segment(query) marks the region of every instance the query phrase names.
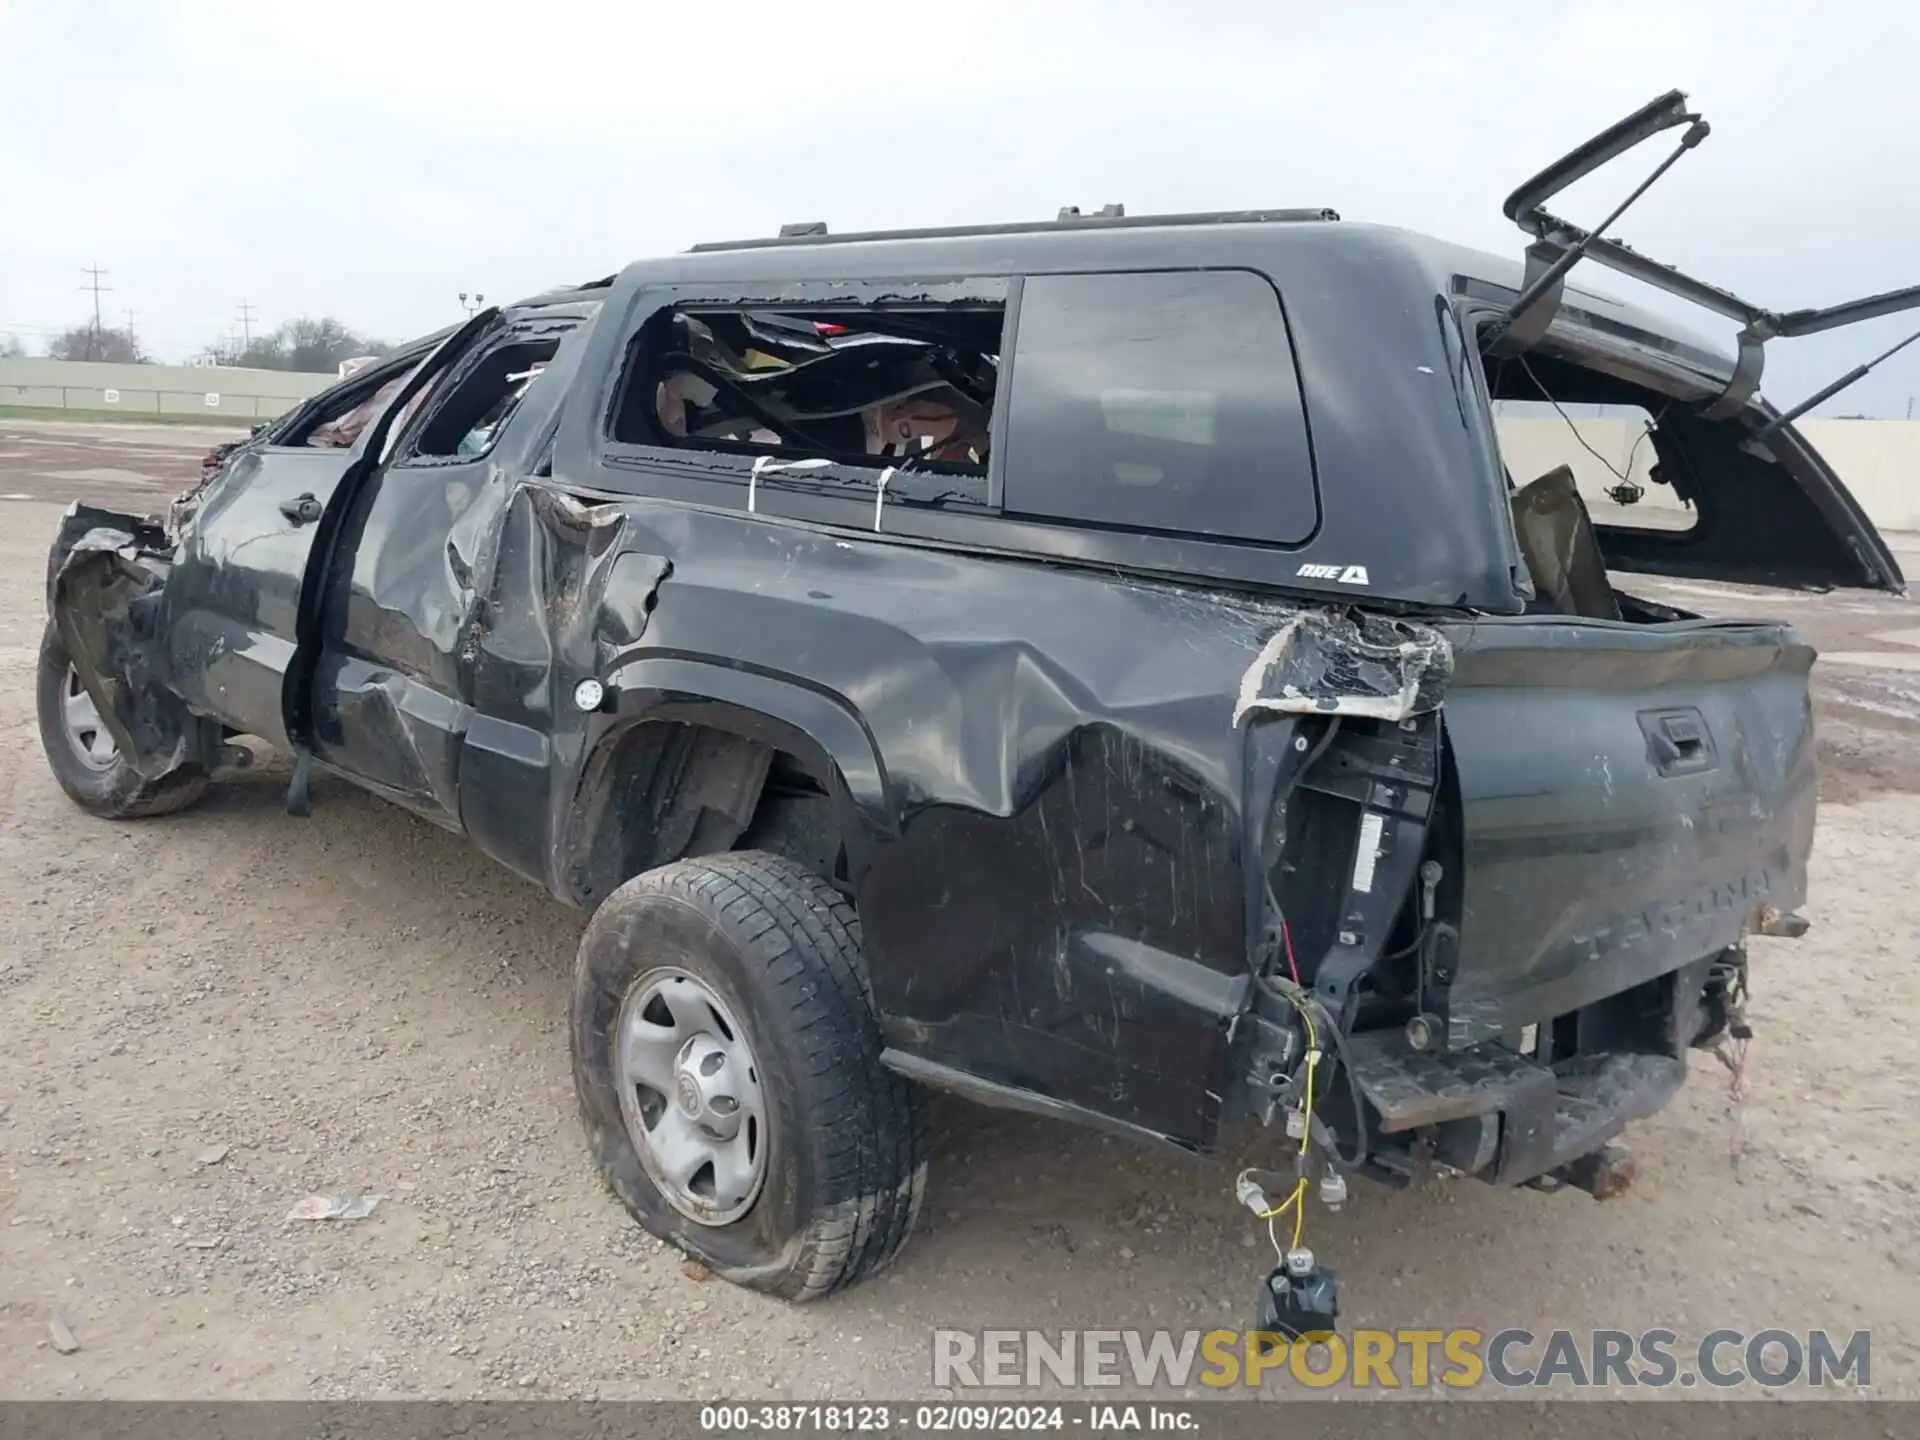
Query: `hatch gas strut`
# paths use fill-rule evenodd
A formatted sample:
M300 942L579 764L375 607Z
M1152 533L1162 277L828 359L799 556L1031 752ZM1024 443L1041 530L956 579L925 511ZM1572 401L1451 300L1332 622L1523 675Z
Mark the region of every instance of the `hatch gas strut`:
M1563 298L1565 273L1582 258L1588 258L1741 323L1735 371L1724 391L1702 412L1709 418L1723 418L1740 410L1759 388L1766 340L1809 335L1920 306L1920 285L1824 307L1776 313L1642 254L1602 233L1688 150L1698 145L1711 131L1704 118L1686 108L1686 95L1677 89L1660 96L1555 161L1512 192L1502 208L1509 219L1536 240L1526 251L1526 275L1521 292L1488 343L1524 351L1544 336ZM1550 213L1544 205L1569 186L1653 136L1683 124L1689 126L1678 148L1592 232ZM1831 391L1816 396L1811 403L1827 398Z

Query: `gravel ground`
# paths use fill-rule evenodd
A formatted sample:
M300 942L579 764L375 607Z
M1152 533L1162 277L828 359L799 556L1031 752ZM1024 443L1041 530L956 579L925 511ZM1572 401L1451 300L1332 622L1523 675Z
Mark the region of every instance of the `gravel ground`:
M564 1026L572 953L584 919L407 813L323 779L310 821L281 812L284 770L268 763L179 817L117 825L85 818L60 795L39 752L31 697L43 558L58 509L35 498L0 503L0 1397L891 1397L928 1394L933 1327L1229 1326L1245 1322L1269 1252L1230 1194L1233 1165L1165 1156L1052 1123L935 1101L936 1150L923 1228L891 1272L840 1297L799 1309L691 1276L599 1187L575 1126ZM1920 912L1910 859L1920 841L1911 610L1895 601L1769 596L1767 603L1854 659L1822 669L1824 804L1806 939L1758 943L1745 1160L1731 1164L1725 1074L1706 1056L1674 1107L1630 1133L1642 1178L1610 1203L1436 1181L1399 1194L1362 1186L1344 1213L1315 1216L1310 1239L1345 1279L1346 1320L1356 1326L1601 1327L1872 1329L1875 1392L1920 1397L1920 1116L1911 1102L1908 1020L1920 1011L1913 952ZM138 461L73 452L70 470L133 470L145 483L94 476L83 483L149 504L162 451L178 485L205 438L146 434ZM384 1196L369 1219L318 1224L284 1219L301 1196L351 1190ZM25 460L16 427L0 427L0 491L22 493ZM80 1342L70 1355L49 1342L54 1319Z

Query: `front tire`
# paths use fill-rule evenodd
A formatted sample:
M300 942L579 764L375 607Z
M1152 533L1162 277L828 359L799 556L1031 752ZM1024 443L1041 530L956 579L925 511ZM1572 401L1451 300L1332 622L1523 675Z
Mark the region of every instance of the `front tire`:
M44 632L39 654L37 684L38 719L41 742L54 777L71 800L92 814L111 819L140 818L171 813L191 806L203 796L209 779L200 767L188 764L154 781L142 776L117 750L80 678L56 626L50 619Z
M798 1302L811 1301L881 1270L903 1246L914 1224L925 1183L924 1126L917 1092L880 1064L881 1043L863 980L859 923L850 904L822 880L791 860L759 852L738 852L672 863L630 880L608 896L588 926L578 953L571 1029L575 1085L584 1126L601 1176L643 1227L738 1284Z

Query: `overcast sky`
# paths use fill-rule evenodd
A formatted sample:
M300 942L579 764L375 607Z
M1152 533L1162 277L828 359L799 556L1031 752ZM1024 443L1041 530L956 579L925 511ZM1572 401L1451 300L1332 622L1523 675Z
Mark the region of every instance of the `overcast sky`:
M1060 205L1124 202L1131 213L1313 204L1518 255L1524 242L1498 211L1505 193L1546 161L1670 85L1687 89L1716 132L1631 213L1618 231L1640 248L1778 309L1825 303L1920 281L1920 7L1911 0L1473 4L1267 0L956 0L939 6L860 0L656 4L640 0L330 0L323 6L244 0L0 0L0 325L32 343L90 313L81 266L106 266L111 315L130 307L150 351L177 360L228 333L246 300L261 326L320 312L392 340L457 319L460 289L511 298L700 240L773 232L782 221L823 219L840 229L1051 217ZM1771 349L1766 391L1784 405L1905 333L1898 318ZM1898 416L1920 390L1920 343L1828 408ZM1662 138L1571 192L1562 213L1594 222L1653 164ZM1630 282L1590 267L1580 283L1639 299ZM1692 311L1704 332L1730 339L1732 326Z

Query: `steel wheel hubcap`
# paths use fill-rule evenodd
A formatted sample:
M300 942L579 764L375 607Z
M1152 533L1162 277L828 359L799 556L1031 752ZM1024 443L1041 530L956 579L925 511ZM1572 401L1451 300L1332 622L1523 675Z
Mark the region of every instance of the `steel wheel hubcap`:
M117 760L117 747L101 720L98 710L73 666L69 665L63 682L61 704L64 729L70 749L82 763L93 769L106 770Z
M765 1179L768 1140L763 1093L754 1057L743 1030L723 1000L701 980L679 969L660 969L642 975L621 1008L615 1058L623 1118L645 1171L668 1201L686 1217L706 1226L724 1226L750 1210Z

